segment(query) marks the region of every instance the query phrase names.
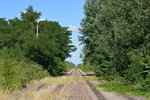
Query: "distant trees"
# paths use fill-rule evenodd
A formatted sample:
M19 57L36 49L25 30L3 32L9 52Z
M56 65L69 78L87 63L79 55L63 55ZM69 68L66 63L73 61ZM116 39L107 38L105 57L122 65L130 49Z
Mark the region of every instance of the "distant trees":
M50 21L46 20L38 22L39 26L39 36L37 39L36 34L36 29L37 21L40 17L42 12L38 12L34 10L32 6L29 6L26 10L25 12L21 12L21 19L17 18L6 20L4 18L0 18L0 53L1 53L0 57L1 69L5 68L4 69L3 72L1 71L0 72L0 76L4 77L4 74L1 74L4 72L6 74L4 71L8 70L7 69L7 65L4 65L8 63L8 68L11 66L12 69L16 70L12 76L18 74L19 77L19 73L16 71L21 71L20 73L27 68L26 72L25 72L28 77L32 76L31 79L35 79L37 78L32 78L35 75L40 77L40 74L45 73L45 69L46 70L48 71L50 75L58 75L65 70L63 63L68 56L69 58L71 52L75 50L75 47L72 45L70 45L71 43L70 37L72 33L65 27L60 26L58 22ZM1 80L4 85L6 81L0 79L0 82ZM36 72L38 73L38 70L41 71L40 73L36 75ZM46 74L47 76L47 73L43 75L43 78ZM12 61L13 62L8 62L8 61ZM6 52L5 54L2 52ZM31 68L28 67L30 66Z
M86 2L84 6L84 10L85 18L82 19L81 25L82 27L81 32L83 36L79 39L85 44L84 51L84 63L89 63L90 61L90 64L96 66L95 71L97 76L102 76L109 80L115 79L117 77L115 76L123 77L129 83L145 82L146 84L150 84L150 27L150 1L146 0L125 0L127 1L121 0L86 0Z
M76 65L71 62L67 61L66 60L63 64L65 68L65 71L68 72L76 67Z

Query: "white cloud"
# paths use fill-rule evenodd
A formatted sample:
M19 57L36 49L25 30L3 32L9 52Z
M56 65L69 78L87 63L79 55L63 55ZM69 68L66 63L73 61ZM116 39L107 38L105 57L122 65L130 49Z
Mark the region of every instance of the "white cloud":
M68 27L68 30L75 32L79 31L79 28L76 27L71 25L66 26Z
M70 56L74 57L79 56L77 54L73 54Z

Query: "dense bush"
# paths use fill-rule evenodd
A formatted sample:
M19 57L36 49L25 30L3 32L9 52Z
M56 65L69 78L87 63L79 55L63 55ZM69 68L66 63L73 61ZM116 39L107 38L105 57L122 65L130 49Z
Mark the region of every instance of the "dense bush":
M41 79L45 77L48 77L49 75L48 71L43 69L43 67L35 63L31 62L20 62L20 64L22 68L23 71L22 71L24 74L25 75L21 77L21 83L22 87L26 87L26 84L33 80L37 80Z
M42 68L43 67L33 62L25 60L22 59L22 60L17 59L16 57L12 57L13 54L14 56L14 52L5 48L6 49L1 50L0 65L0 86L6 88L4 89L13 90L21 89L21 88L26 86L26 84L32 80L40 79L45 77L49 75L47 71Z
M7 58L3 59L1 57L0 62L0 70L1 68L0 73L0 85L6 87L4 88L13 89L18 89L18 88L20 89L22 84L21 83L22 76L24 76L22 70L17 61L11 58Z

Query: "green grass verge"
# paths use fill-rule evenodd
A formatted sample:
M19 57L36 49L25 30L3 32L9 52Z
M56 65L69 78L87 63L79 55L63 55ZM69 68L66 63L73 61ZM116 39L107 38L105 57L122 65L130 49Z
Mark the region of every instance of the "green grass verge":
M82 65L81 64L78 68L87 73L88 74L94 74L94 66L91 66L91 65L87 63L88 64Z
M140 91L139 89L140 85L139 87L140 84L132 85L127 85L117 82L106 82L108 83L97 85L95 86L101 88L102 88L106 91L113 92L122 93L126 93L130 95L144 97L149 99L150 100L150 91L148 92Z

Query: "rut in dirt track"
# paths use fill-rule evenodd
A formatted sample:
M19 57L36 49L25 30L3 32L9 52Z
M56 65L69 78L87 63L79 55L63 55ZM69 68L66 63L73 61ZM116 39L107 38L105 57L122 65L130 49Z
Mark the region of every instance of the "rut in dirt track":
M70 94L64 97L68 100L106 100L103 98L103 96L98 99L94 92L93 91L88 89L89 88L90 88L86 82L87 81L83 81L83 80L79 82L78 82L75 84L67 85L63 85L59 86L58 85L57 93L55 89L54 93L55 91L57 94L59 90L59 93L67 93ZM83 78L83 77L79 70L77 69L78 70L73 70L72 74L69 76L77 77L77 79ZM78 80L77 80L75 81L80 81Z

